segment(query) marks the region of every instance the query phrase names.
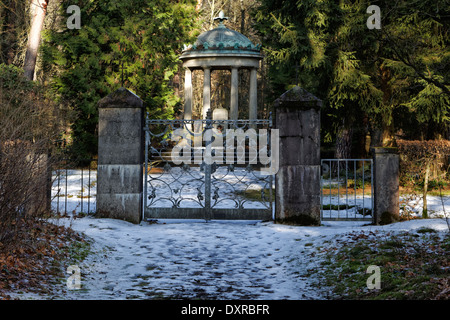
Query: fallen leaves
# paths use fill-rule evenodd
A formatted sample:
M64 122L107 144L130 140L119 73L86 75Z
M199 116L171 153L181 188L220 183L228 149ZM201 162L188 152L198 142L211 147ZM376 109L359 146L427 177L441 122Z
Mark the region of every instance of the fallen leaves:
M84 241L80 235L76 234L73 230L42 221L39 224L32 226L32 230L33 238L26 238L8 246L4 245L0 246L0 299L11 299L10 294L21 292L48 293L51 291L51 284L59 281L64 276L62 267L62 263L70 256L69 249L74 242L80 241Z

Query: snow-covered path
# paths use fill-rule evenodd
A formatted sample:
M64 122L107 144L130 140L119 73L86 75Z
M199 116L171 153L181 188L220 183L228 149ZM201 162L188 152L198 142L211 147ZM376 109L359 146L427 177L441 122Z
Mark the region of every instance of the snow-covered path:
M80 266L82 286L80 290L68 290L65 283L61 283L61 293L55 299L233 299L270 300L327 299L327 291L309 271L319 268L327 251L343 243L349 233L363 231L410 230L425 226L441 230L448 229L443 219L416 220L384 226L363 226L369 222L323 221L322 227L299 227L279 225L272 222L242 221L226 221L160 220L155 224L134 225L124 221L108 219L97 219L89 217L75 219L63 218L56 221L83 233L93 240L92 248L97 253L89 256ZM68 179L55 180L54 194L66 194L67 198L55 198L52 205L70 213L95 211L96 181L96 172L85 174L82 179L78 171L68 172ZM445 212L439 197L428 197L430 216L442 216L450 211L450 200L445 198ZM401 210L411 211L411 216L421 216L421 203L417 200L409 200ZM337 198L323 203L338 203ZM28 296L40 299L45 297Z
M95 240L96 245L105 246L109 248L103 259L96 257L87 261L81 267L83 290L77 291L68 291L68 299L151 299L158 298L185 299L320 299L320 295L308 282L297 273L311 262L306 262L310 248L303 245L310 236L315 234L314 228L302 229L265 223L235 221L227 222L217 222L190 221L161 224L134 225L117 220L84 218L75 221L72 225L73 229L82 231Z
M320 227L299 227L280 225L270 222L228 221L215 221L209 222L188 220L163 223L134 225L123 221L108 219L96 219L87 217L75 220L61 219L59 223L69 225L75 230L81 231L94 240L93 248L98 252L80 264L82 290L64 290L57 299L159 299L282 300L327 299L326 288L317 285L317 278L308 275L308 270L318 268L326 250L345 240L346 234L356 231L392 231L416 229L422 226L432 227L438 230L446 230L445 220L440 219L418 220L394 224L385 227L365 226L360 222L326 222Z

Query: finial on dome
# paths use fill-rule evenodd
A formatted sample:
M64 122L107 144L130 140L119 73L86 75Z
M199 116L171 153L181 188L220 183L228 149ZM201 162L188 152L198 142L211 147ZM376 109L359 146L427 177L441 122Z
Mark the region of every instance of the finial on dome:
M223 21L225 20L229 20L227 19L229 18L224 16L224 12L222 10L219 12L219 16L214 18L214 22L215 20L219 20L219 26L223 26Z

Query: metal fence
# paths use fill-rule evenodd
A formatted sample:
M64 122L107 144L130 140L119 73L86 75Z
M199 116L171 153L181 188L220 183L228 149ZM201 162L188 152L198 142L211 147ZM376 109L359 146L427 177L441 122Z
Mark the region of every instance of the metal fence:
M321 219L325 221L334 220L343 221L348 220L371 221L373 209L373 159L321 159ZM59 215L82 214L96 213L97 179L97 159L86 159L81 162L89 164L82 166L77 165L80 161L61 160L52 171L52 210Z
M51 190L52 196L52 201L51 206L53 211L59 215L79 214L81 213L88 214L96 211L97 169L97 159L85 159L76 161L72 161L68 159L59 160L52 171L52 186ZM88 163L88 165L78 165L81 163Z
M208 120L157 120L147 119L145 130L146 135L145 154L145 180L144 191L145 207L144 218L163 218L216 219L271 219L273 210L273 176L261 174L262 167L270 167L270 156L268 163L262 164L257 161L257 154L251 152L250 146L264 145L266 153L270 150L271 120ZM211 154L213 163L209 163L204 159L207 154ZM180 155L176 162L172 155L175 149L175 155ZM178 141L175 147L173 141ZM238 141L243 142L238 147Z
M321 220L363 220L371 221L374 207L373 202L373 159L321 159L321 165L322 169L321 176Z

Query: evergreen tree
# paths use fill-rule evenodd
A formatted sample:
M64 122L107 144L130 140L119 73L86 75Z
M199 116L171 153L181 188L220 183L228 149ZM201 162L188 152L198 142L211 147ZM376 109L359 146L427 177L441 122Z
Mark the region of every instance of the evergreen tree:
M75 155L84 157L97 154L97 140L95 132L98 120L97 102L106 95L122 86L131 90L142 98L152 118L172 118L175 110L181 103L173 91L171 80L179 65L179 56L184 43L192 43L195 27L195 1L147 0L102 1L72 0L62 0L61 15L67 17L66 10L69 5L78 5L81 10L81 29L68 29L65 25L67 19L62 19L59 30L47 32L43 46L44 60L44 72L50 79L53 88L60 98L69 101L78 114L77 118L72 127L72 150Z
M270 61L273 86L278 96L287 85L299 84L325 101L322 112L324 127L334 129L322 133L329 142L338 132L337 145L349 145L340 141L340 137L348 139L349 131L359 131L364 138L366 130L370 129L373 145L390 145L396 129L418 130L418 124L427 124L434 128L434 133L442 131L448 123L449 110L448 99L448 56L448 23L449 9L444 0L415 2L405 1L378 1L381 11L381 29L368 29L366 23L369 16L366 9L373 3L363 0L319 1L315 0L285 1L263 0L257 14L258 28L264 39L263 46ZM348 152L337 152L341 154L348 155Z

